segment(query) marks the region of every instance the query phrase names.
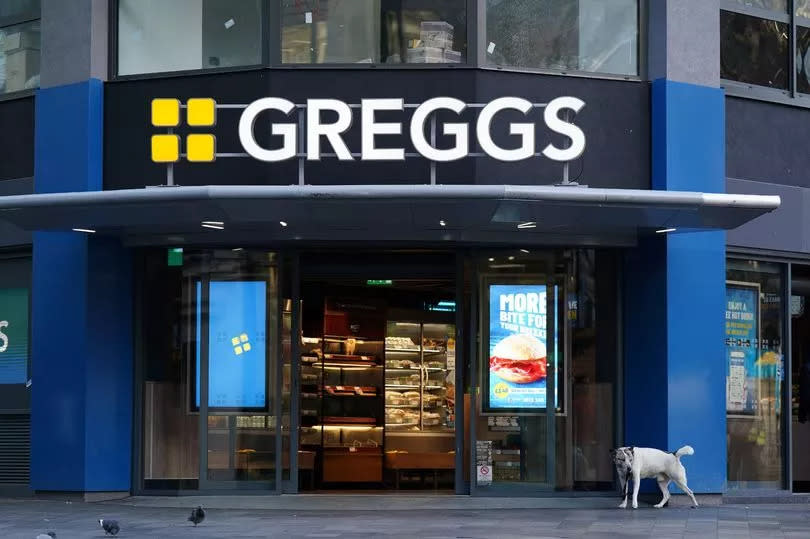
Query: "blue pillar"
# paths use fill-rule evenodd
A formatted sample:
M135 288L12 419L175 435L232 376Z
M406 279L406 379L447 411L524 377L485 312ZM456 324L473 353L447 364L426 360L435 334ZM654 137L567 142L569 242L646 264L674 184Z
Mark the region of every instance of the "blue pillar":
M75 232L36 232L33 245L32 312L32 422L31 488L40 491L97 492L130 491L132 448L132 284L130 255L116 240ZM38 90L36 98L35 189L38 193L102 190L103 122L103 83L92 79L79 83Z
M725 232L677 233L646 239L626 256L625 315L625 442L630 445L658 447L669 451L688 444L695 449L695 456L684 457L690 486L696 493L724 493L726 482L726 439L724 341L725 271ZM659 79L652 83L652 183L654 189L682 191L725 192L725 150L724 94L721 89Z

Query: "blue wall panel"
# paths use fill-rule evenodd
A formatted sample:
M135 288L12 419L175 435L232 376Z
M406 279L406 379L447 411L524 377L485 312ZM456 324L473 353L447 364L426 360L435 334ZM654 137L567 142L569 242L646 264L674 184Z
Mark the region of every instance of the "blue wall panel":
M87 334L83 326L87 309L87 272L86 239L74 233L49 233L34 233L32 267L32 312L31 487L36 490L81 490L84 480L85 428L85 387Z
M117 240L93 237L82 233L40 232L34 234L32 296L32 428L31 487L35 490L66 491L126 491L130 489L132 444L132 284L130 255ZM103 124L103 84L96 79L80 83L37 91L36 107L35 191L39 193L100 190L102 186Z
M633 445L653 445L665 450L675 450L687 444L695 448L695 456L684 457L690 486L695 492L716 493L725 491L726 453L724 339L725 237L724 232L677 233L642 241L638 249L626 257L626 280L632 290L625 290L625 409L626 443ZM652 184L654 189L684 191L725 192L724 118L724 95L723 90L657 79L652 85Z

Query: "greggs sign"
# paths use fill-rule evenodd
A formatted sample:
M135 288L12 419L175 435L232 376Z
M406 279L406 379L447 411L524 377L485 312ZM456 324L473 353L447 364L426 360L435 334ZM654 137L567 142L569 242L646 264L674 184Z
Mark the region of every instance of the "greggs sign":
M403 147L382 147L378 136L409 134L410 140L417 153L426 159L436 162L450 162L470 156L472 136L483 153L499 161L512 162L542 156L557 162L567 162L578 158L585 151L586 141L584 132L569 120L586 105L576 97L559 97L547 103L536 104L519 97L503 97L484 104L471 105L451 97L437 97L416 105L406 105L402 98L363 99L359 105L350 105L337 99L308 99L305 105L297 105L285 98L265 97L246 105L222 105L209 98L191 98L184 105L177 99L155 98L151 105L152 126L169 128L180 127L181 110L185 110L187 127L215 127L218 109L243 109L238 124L238 135L244 154L217 154L215 135L208 133L193 133L185 136L185 153L181 153L181 138L171 132L153 135L151 140L152 160L159 163L173 163L183 157L192 162L213 162L218 155L231 157L248 156L264 162L281 162L295 157L317 162L323 157L335 157L341 161L403 161L407 156ZM534 122L514 122L509 124L509 133L518 144L506 149L494 140L492 132L493 120L504 111L516 111L526 115L534 108L543 108L544 125L552 132L569 138L566 148L549 143L537 153ZM449 111L458 115L472 108L481 109L474 124L448 121L438 125L435 113ZM361 151L352 154L343 136L359 118L361 131ZM415 109L407 126L400 122L384 122L377 119L377 112L403 112L407 109ZM267 132L278 138L278 143L263 145L256 139L256 131ZM260 115L268 111L286 117L289 121L264 122ZM438 148L435 135L439 131L453 143ZM326 112L330 121L322 119Z

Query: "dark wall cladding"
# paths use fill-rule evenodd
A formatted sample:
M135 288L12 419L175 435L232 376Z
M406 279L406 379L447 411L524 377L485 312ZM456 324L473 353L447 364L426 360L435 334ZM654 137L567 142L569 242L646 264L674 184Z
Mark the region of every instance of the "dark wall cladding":
M802 108L747 99L728 97L726 101L726 157L727 177L803 187L810 187L810 152L805 150L805 143L810 137L810 110Z
M587 147L584 156L570 165L571 178L593 187L650 188L650 91L647 83L472 70L370 70L299 69L293 70L268 70L144 80L111 82L105 85L105 189L137 188L166 183L166 166L150 162L150 135L167 132L150 125L150 100L156 97L175 97L183 101L191 97L212 97L220 104L246 104L264 96L282 97L301 104L309 98L333 98L357 104L363 98L403 97L406 103L419 103L437 96L455 97L471 104L506 96L522 97L538 104L562 96L576 96L587 103L574 122L586 133ZM284 185L298 183L298 160L270 164L245 157L219 157L215 163L177 163L174 168L175 183L182 185L239 184L248 185ZM486 157L436 164L438 184L554 184L562 179L562 165L541 157L515 163L501 163ZM430 182L430 163L421 157L408 158L405 162L341 162L326 156L319 162L306 162L305 171L307 184L422 184ZM217 152L244 152L237 137L240 109L218 110L217 126L211 129L179 127L178 134L213 132L217 138ZM378 136L378 147L401 147L413 152L408 136L411 108L402 113L378 113L378 121L402 121L404 137ZM508 134L509 121L528 121L517 113L505 112L497 116L492 129L494 139L506 147L515 147ZM537 152L553 139L543 120L542 108L531 112L528 120L536 123ZM353 125L344 137L351 152L360 152L360 111L355 109ZM448 112L439 114L439 121L470 122L472 143L478 110L467 109L459 118ZM258 122L290 122L281 114L262 113ZM263 134L256 129L257 141L270 147L269 126ZM438 146L448 147L439 135ZM558 146L567 139L555 137ZM332 152L327 144L322 151Z
M3 127L0 131L0 181L5 180L32 177L34 172L34 96L25 98L15 99L7 101L0 101L0 123Z

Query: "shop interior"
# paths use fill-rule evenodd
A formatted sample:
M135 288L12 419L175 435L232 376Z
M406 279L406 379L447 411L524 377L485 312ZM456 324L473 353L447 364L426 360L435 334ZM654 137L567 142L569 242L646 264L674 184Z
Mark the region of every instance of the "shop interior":
M300 421L298 463L300 491L375 489L453 491L455 463L456 350L454 257L444 257L432 278L417 268L410 277L388 278L400 271L373 270L380 262L358 256L351 265L333 266L324 272L323 263L309 266L321 269L318 274L307 273L306 256L302 263L300 373ZM285 366L285 384L290 370Z

